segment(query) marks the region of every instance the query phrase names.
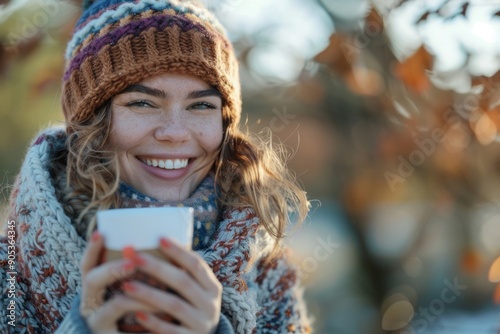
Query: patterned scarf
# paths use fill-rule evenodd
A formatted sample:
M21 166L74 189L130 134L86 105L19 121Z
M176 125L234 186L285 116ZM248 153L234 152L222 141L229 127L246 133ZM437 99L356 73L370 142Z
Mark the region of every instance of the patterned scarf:
M210 173L199 185L189 198L181 201L161 201L145 195L139 192L125 183L121 183L119 189L122 201L122 208L168 207L179 206L193 207L194 211L193 248L193 250L197 250L206 249L216 230L217 224L220 220L219 205L216 193L214 176Z
M32 144L28 151L20 173L12 190L8 216L8 221L14 221L15 231L15 269L10 269L8 259L9 241L8 237L0 237L0 292L3 296L0 302L0 333L53 333L67 314L76 295L81 289L80 261L87 242L78 232L75 225L56 196L56 185L50 172L56 154L65 147L66 137L62 128L55 128L43 131ZM195 206L196 212L195 237L199 239L195 249L210 266L223 286L222 311L230 320L236 332L240 334L261 333L305 333L310 331L296 271L289 263L285 252L281 253L271 261L266 261L274 244L251 208L227 208L221 211L216 204L216 196L213 186L213 179L210 175L203 181L190 199L177 204ZM138 193L123 184L120 190L128 206L165 204ZM15 271L16 327L10 327L6 322L9 303L14 299L7 297L11 287L8 279L11 271Z

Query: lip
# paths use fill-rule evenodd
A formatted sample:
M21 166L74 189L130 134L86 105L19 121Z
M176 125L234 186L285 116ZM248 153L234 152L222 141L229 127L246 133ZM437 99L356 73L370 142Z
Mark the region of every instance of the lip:
M191 157L169 156L161 155L163 156L157 156L150 155L146 156L136 156L137 160L143 169L148 173L155 177L160 179L169 181L173 181L181 179L187 175L193 163L196 159ZM148 159L158 159L156 160L164 159L162 160L171 159L188 159L188 163L185 167L177 169L167 169L150 166L141 160L146 160Z

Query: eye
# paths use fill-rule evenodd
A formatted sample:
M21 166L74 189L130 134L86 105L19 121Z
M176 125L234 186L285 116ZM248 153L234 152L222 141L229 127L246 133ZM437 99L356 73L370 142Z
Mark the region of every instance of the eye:
M208 102L198 102L193 104L187 109L195 109L202 110L210 109L214 109L218 108L214 105Z
M134 100L136 101L132 101L126 104L126 106L131 107L149 108L155 108L155 106L150 102L146 100Z

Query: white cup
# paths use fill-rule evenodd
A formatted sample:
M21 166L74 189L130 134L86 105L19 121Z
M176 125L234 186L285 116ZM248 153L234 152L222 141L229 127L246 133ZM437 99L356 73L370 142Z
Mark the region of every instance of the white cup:
M138 208L105 210L97 212L97 227L100 234L104 237L105 247L108 251L115 253L121 252L124 247L131 246L138 251L146 251L158 249L161 238L168 238L176 241L188 249L191 249L193 233L193 209L189 207L157 207L153 208Z
M193 233L193 209L189 207L161 207L157 208L139 208L102 210L97 212L97 227L100 233L104 238L105 250L101 255L100 263L123 258L122 250L128 246L132 246L136 251L145 252L166 260L159 248L160 239L165 237L176 241L187 249L191 249ZM120 332L129 333L143 333L147 331L138 323L133 314L127 314L119 320L117 324ZM168 290L168 287L151 278L144 274L136 273L133 278L158 288ZM120 291L120 281L107 288L105 299ZM175 320L169 315L159 313L158 316L166 322Z

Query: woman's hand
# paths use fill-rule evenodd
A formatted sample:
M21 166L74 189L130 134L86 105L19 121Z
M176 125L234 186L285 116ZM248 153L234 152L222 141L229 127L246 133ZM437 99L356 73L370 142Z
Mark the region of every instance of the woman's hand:
M160 248L163 254L170 262L164 261L151 255L142 253L133 255L132 260L137 265L137 269L145 273L175 291L179 295L169 292L163 291L141 282L133 281L126 283L123 287L126 296L140 303L149 305L154 309L167 314L178 320L179 324L164 321L153 314L158 312L143 311L136 312L137 319L144 327L155 333L209 334L214 332L219 322L221 304L222 286L204 260L194 251L187 250L173 241L162 239L160 243Z
M141 311L143 312L152 311L152 308L136 299L128 297L122 294L116 294L106 301L103 300L105 290L108 286L131 276L136 270L136 266L131 260L118 260L112 261L99 265L99 258L103 248L103 238L96 232L92 237L88 244L83 256L81 264L82 286L80 312L86 320L93 333L105 334L118 333L117 326L117 321L126 314Z

